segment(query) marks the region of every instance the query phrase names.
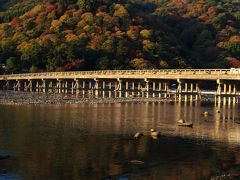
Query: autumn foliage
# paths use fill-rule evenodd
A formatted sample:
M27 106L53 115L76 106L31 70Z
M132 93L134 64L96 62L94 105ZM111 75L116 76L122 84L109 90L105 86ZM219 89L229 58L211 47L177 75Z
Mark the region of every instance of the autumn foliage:
M79 0L67 1L45 0L38 1L32 0L25 0L8 5L0 14L0 63L8 65L8 73L15 72L57 71L112 69L135 69L180 68L218 68L239 67L240 53L240 19L237 2L230 2L223 0L219 1L181 0L157 1L153 0L131 1L123 0L119 1L105 0Z

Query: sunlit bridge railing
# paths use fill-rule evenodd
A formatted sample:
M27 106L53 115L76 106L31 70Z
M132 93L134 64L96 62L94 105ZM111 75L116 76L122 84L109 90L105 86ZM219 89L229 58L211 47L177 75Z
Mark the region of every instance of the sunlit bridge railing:
M35 73L15 74L11 74L1 75L0 78L5 79L3 78L14 77L19 77L17 78L26 77L45 77L70 76L99 75L139 75L137 76L146 75L231 75L235 74L240 75L240 70L238 69L154 69L150 70L114 70L94 71L81 71L61 72L51 72Z

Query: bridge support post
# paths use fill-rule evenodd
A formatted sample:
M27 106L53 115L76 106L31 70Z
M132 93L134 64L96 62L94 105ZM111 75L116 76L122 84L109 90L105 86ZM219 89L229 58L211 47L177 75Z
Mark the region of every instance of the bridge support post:
M17 83L13 82L13 91L16 91L16 84Z
M112 97L112 83L113 82L109 81L108 90L108 94L109 92L108 96L109 98Z
M6 90L9 90L10 87L10 82L7 80L5 81L5 85L3 87L5 86L6 87ZM4 89L4 88L3 89Z
M26 81L24 81L24 92L27 92L28 90L28 86Z
M43 87L43 81L40 81L39 84L39 92L43 92L44 88Z
M39 92L39 83L40 82L36 81L36 92Z
M149 98L149 82L146 78L145 80L146 86L145 84L146 88L146 98Z
M49 93L53 93L53 83L50 79L48 86L48 91Z
M188 84L189 83L185 82L185 88L184 95L185 93L184 97L184 101L187 102L188 98Z
M135 82L133 80L132 85L132 95L134 98L135 94Z
M237 87L238 87L236 82L235 86L236 84L236 94L235 92L236 96L236 103L239 103L239 97L238 94L239 96L238 91Z
M226 100L227 90L227 86L226 82L224 82L223 87L223 96L224 94L223 101L223 105L226 106Z
M63 79L61 82L61 86L60 93L64 93L65 88L65 84Z
M98 97L99 93L99 84L97 79L94 79L95 83L95 88L94 86L95 92L95 96Z
M129 83L130 82L126 81L125 92L125 97L128 97L129 93L128 90L129 92Z
M138 85L138 97L140 97L141 86L141 82L139 80Z
M104 81L102 81L102 91L105 91L106 89L106 82Z
M105 93L106 87L106 83L103 79L102 84L102 88L101 89L103 98L105 98Z
M118 94L118 81L115 81L113 85L114 87L113 86L114 90L114 97L116 98Z
M152 94L154 95L152 95L154 99L155 95L156 87L156 83L157 82L153 81L153 90Z
M190 102L193 102L193 83L191 83L190 86L190 94L191 92L190 97Z
M232 84L231 83L227 86L229 86L228 89L228 97L229 95L228 99L228 103L230 106L232 99Z
M74 92L74 81L72 81L71 84L71 93L73 96Z
M42 90L45 94L47 90L47 85L46 80L43 80L42 83Z
M180 79L178 79L177 82L178 82L178 86L177 90L178 98L180 99L178 99L180 103L182 100L182 83Z
M221 82L218 78L217 83L217 90L216 95L218 103L219 105L221 102L222 88L221 87Z
M39 92L42 92L43 90L42 86L42 82L40 81L38 82L39 88Z
M74 89L75 91L77 96L79 93L79 80L75 79L75 82L73 82L74 86L73 87L72 92L74 95Z
M199 84L197 81L196 86L196 101L201 100L201 94Z
M65 85L65 93L68 94L68 80L66 80Z
M18 79L17 84L18 91L21 91L21 81L19 80Z
M109 85L107 86L109 86L108 90L111 91L112 91L112 83L113 82L109 81Z
M33 92L33 84L32 80L29 80L29 84L30 92Z
M122 80L118 79L118 88L117 88L119 92L119 98L123 97L122 96Z
M166 99L169 95L169 82L165 82L164 85L164 92L165 90L164 98Z
M158 87L159 94L159 98L161 98L162 85L162 83L160 82L158 83L159 87L158 85L159 89Z
M92 84L91 80L89 81L88 82L88 87L86 87L86 90L88 94L91 94L92 88Z
M86 83L84 80L82 83L82 94L85 95ZM79 80L77 84L78 90L78 94L79 92Z
M237 102L237 94L236 87L237 87L236 83L234 83L233 88L233 97L234 95L233 100L233 104L236 104Z
M58 80L58 86L57 84L58 93L61 93L62 91L62 81L60 80Z

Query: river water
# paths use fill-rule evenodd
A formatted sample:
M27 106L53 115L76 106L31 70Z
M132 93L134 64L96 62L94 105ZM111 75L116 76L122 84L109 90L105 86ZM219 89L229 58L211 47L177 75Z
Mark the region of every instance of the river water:
M239 168L240 160L240 111L237 105L233 107L228 106L220 109L220 113L216 113L217 107L211 104L204 104L194 103L190 104L170 103L152 103L117 103L113 104L41 105L0 105L0 158L0 178L4 179L123 179L196 179L209 179L217 176L224 177L233 176L232 169ZM182 118L193 122L193 128L179 127L175 123ZM148 135L151 127L162 133L162 137L157 140ZM144 137L138 140L133 139L134 132L144 132ZM209 111L209 116L205 117L203 113Z

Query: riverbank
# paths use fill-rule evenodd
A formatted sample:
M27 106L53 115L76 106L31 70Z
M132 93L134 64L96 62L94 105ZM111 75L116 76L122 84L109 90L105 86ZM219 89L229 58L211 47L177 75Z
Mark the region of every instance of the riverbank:
M0 91L0 104L12 104L16 105L27 104L77 104L88 103L92 104L107 103L135 103L156 102L160 103L165 102L174 102L176 101L172 98L162 98L154 97L156 98L150 97L149 98L143 97L120 97L122 98L116 97L105 97L107 98L100 97L88 96L65 94L46 93L36 92L22 92L4 91ZM211 101L207 98L204 98L203 101Z

